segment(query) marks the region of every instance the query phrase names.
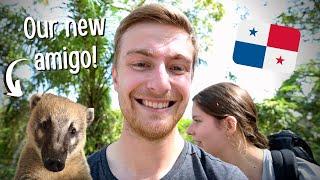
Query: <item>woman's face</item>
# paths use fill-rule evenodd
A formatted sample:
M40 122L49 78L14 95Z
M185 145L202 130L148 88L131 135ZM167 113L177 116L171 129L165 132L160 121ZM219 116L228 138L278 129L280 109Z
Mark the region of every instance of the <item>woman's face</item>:
M203 111L200 108L197 104L198 103L193 103L192 112L193 121L189 128L188 127L187 133L192 136L196 144L202 148L209 153L221 158L223 156L221 156L224 151L227 147L228 141L223 125L222 120L219 120L207 114Z

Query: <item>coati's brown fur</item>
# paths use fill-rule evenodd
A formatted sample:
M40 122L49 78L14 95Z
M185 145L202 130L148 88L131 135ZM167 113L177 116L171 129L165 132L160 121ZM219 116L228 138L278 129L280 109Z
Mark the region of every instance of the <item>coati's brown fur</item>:
M83 149L85 144L86 136L86 128L92 121L94 116L93 109L73 102L66 98L50 94L45 94L43 95L34 95L31 97L30 104L31 113L27 128L27 140L20 156L15 177L15 179L55 179L59 180L66 179L91 179L90 172Z

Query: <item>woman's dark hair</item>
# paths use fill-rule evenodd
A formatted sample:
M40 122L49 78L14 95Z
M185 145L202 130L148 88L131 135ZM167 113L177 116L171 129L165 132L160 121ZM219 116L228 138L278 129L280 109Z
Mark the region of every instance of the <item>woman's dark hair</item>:
M232 83L222 82L211 86L203 90L193 97L193 101L199 106L201 110L219 120L221 120L228 116L233 116L237 119L238 129L244 136L246 140L251 143L255 146L263 149L268 147L268 141L266 137L259 132L257 125L258 117L256 108L254 103L247 91Z

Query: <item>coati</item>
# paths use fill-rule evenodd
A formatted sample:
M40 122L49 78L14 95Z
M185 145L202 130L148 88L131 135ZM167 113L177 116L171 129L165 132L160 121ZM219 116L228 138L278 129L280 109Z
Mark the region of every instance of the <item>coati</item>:
M87 179L91 179L90 172L83 149L85 144L86 136L86 128L94 120L94 115L93 108L87 108L64 97L48 94L40 95L36 94L31 97L30 104L31 115L27 127L27 140L19 159L15 179Z

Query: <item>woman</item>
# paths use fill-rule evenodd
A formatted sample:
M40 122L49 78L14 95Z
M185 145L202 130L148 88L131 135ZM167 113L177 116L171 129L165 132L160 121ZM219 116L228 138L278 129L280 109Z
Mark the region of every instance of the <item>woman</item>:
M195 143L208 152L221 159L237 166L246 174L249 179L258 180L264 180L275 179L271 153L268 149L268 141L265 136L260 133L257 126L257 111L254 103L248 92L236 85L231 83L219 83L205 89L196 95L193 99L193 106L192 111L193 121L188 130L188 134L192 135ZM302 159L297 158L298 171L299 179L319 179L319 167Z

